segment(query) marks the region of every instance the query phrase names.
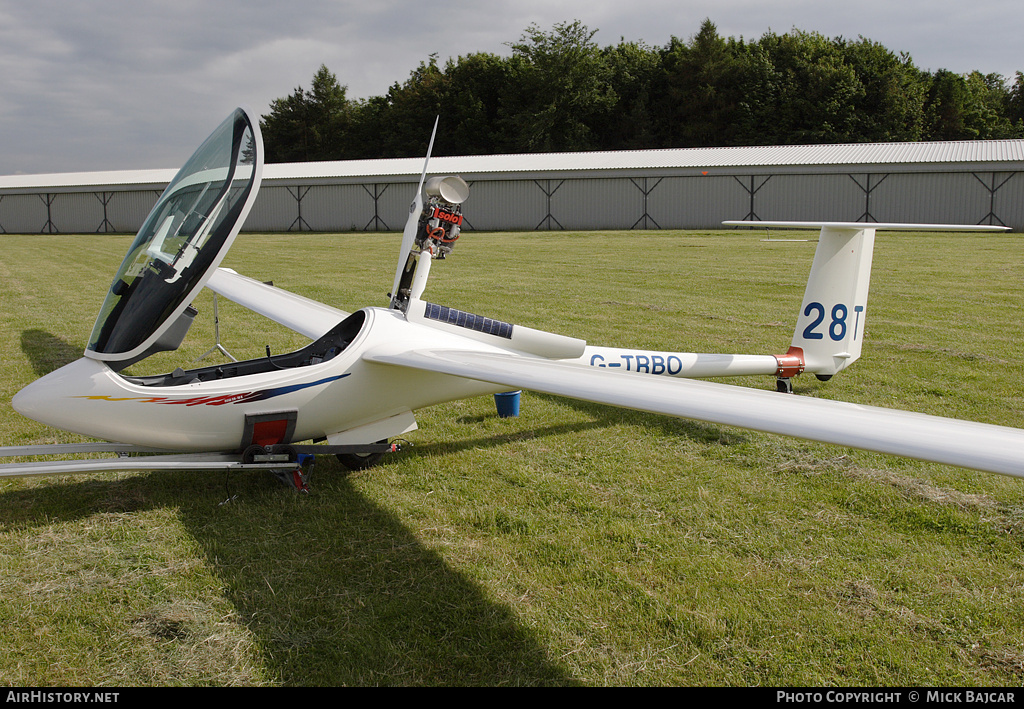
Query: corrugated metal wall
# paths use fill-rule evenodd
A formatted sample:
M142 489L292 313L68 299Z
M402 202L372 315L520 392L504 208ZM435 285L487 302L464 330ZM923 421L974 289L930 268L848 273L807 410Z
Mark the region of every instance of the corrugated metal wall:
M0 195L0 233L134 233L139 229L161 192L150 189L136 191L60 192L55 191L37 194L12 194Z
M750 182L751 176L736 177L729 175L701 175L686 177L666 177L659 181L647 179L647 215L661 228L721 228L721 221L746 218L750 209L746 185ZM759 176L752 176L758 185L764 179Z
M463 212L469 228L484 231L512 230L517 231L543 228L542 222L547 214L548 197L538 184L531 180L502 180L490 181L478 180L470 183L470 197L463 206ZM409 202L415 189L407 186L403 189L407 196L403 219L407 218ZM554 189L550 180L541 180L541 185L547 184L547 191Z
M1000 224L1024 230L1024 175L1020 172L853 172L838 167L833 172L710 172L684 175L634 174L630 176L596 177L593 172L556 178L518 179L508 176L472 180L470 197L465 205L466 229L485 231L718 228L724 220L751 218L766 220L864 220L921 223ZM363 184L282 184L266 179L245 227L245 231L400 231L405 224L415 182L368 181ZM91 191L61 192L57 187L38 194L0 194L0 233L136 232L160 193L151 187L137 190L107 187Z

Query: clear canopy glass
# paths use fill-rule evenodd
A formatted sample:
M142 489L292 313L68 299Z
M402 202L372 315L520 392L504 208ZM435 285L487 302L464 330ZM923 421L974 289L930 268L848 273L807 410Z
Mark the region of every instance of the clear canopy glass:
M259 132L243 109L237 109L211 135L191 157L162 194L136 237L118 271L102 306L87 346L87 353L102 359L138 359L154 347L160 336L173 326L190 301L206 282L206 277L220 261L240 227L257 188L262 164Z

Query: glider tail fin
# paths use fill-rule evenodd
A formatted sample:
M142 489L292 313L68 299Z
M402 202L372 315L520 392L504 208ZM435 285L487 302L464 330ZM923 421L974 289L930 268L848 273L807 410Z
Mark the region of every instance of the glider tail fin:
M866 312L876 227L866 224L823 224L792 340L790 353L801 350L805 372L812 373L823 379L830 377L856 361L861 355L865 328Z
M867 302L876 230L990 232L1008 231L1006 227L977 225L905 224L907 223L731 221L725 225L791 228L820 228L820 235L789 353L780 360L780 377L790 377L802 371L815 374L821 379L827 379L856 361L861 356L867 312Z
M907 228L913 225L884 225L872 223L834 222L726 221L725 225L790 228L797 229L820 228L820 235L788 354L775 357L780 361L777 376L788 379L802 372L813 373L821 379L827 379L856 361L861 355L875 234L877 228Z

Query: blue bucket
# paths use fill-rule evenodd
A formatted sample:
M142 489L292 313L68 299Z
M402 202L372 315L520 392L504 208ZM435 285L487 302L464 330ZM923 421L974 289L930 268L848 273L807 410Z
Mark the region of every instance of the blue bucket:
M512 391L510 392L498 393L494 395L495 403L498 415L503 418L512 417L518 417L520 408L520 399L521 391Z

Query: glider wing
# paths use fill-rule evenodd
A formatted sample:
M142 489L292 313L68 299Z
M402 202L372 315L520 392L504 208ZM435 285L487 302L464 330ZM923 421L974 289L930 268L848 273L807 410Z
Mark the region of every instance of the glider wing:
M216 293L292 330L316 340L346 317L348 313L324 304L239 274L231 269L218 268L205 285Z
M363 355L367 361L452 375L494 383L514 389L525 389L620 407L738 427L1013 476L1024 477L1020 453L1024 448L1024 430L902 411L792 395L718 383L603 370L577 364L532 358L511 354L456 350L434 350L418 351L378 348Z

